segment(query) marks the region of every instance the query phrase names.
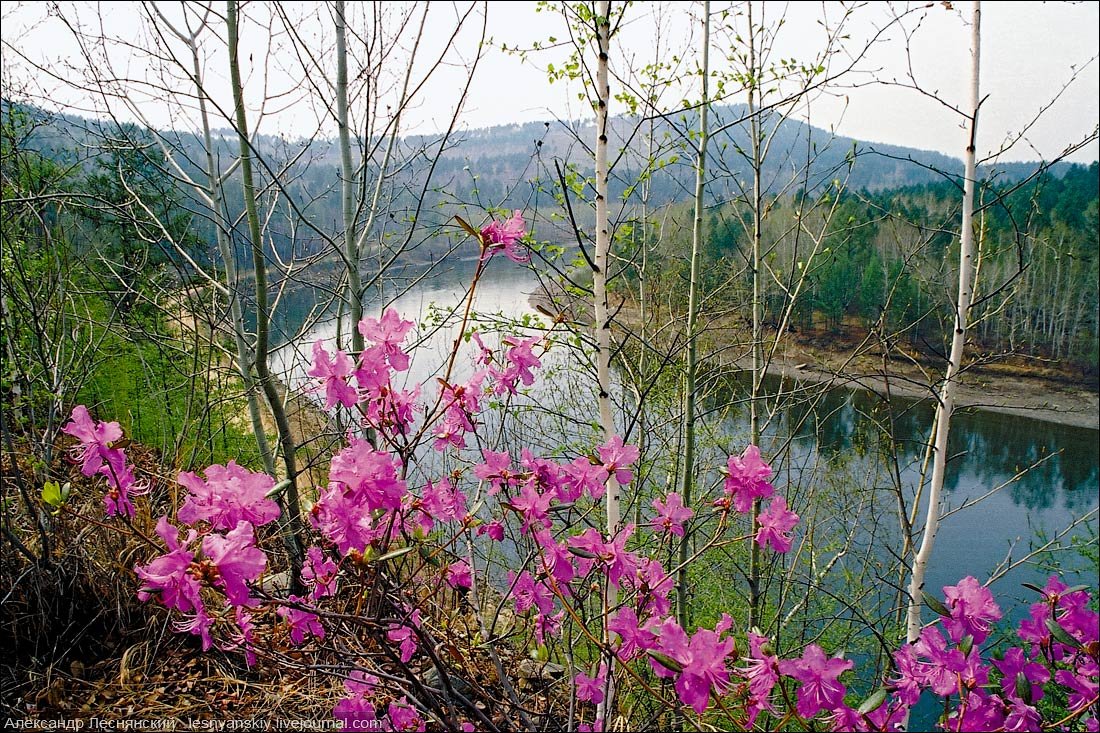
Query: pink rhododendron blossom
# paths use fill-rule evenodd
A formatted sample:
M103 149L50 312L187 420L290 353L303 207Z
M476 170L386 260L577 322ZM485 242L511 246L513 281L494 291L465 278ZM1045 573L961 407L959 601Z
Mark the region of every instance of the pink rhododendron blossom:
M535 617L535 635L536 641L540 644L546 644L546 636L553 636L558 634L566 612L563 610L555 614L548 614L538 613Z
M470 565L464 561L459 561L448 565L446 572L445 577L448 584L455 588L462 588L469 589L472 585L472 577Z
M921 660L924 672L924 681L937 695L950 695L958 690L958 675L966 664L965 655L957 648L949 647L939 630L932 627L925 627L918 640L912 647Z
M339 700L333 709L332 714L335 719L341 722L343 726L342 730L351 733L372 729L372 724L377 722L374 703L361 697L355 696L349 696ZM381 731L381 727L375 729Z
M556 542L550 532L546 531L535 532L535 538L540 550L540 563L542 571L547 575L554 578L564 590L568 584L576 575L575 558L569 551L567 544Z
M337 403L349 408L354 406L358 399L356 389L347 382L355 370L351 358L342 350L337 351L335 357L331 357L325 348L323 341L319 340L313 344L312 354L313 360L307 375L323 381L318 389L324 388L326 397L325 409L332 409Z
M606 485L609 475L607 470L602 464L594 464L586 455L575 459L570 463L561 466L564 481L563 487L559 492L559 498L564 502L574 502L587 493L593 500L601 500L606 490Z
M541 360L532 352L532 347L540 341L542 337L532 337L525 339L518 339L511 337L505 337L502 342L509 346L505 354L507 365L505 369L497 375L499 383L495 391L499 394L516 394L516 383L520 382L527 387L534 384L534 375L531 370L541 366Z
M79 440L81 444L73 448L72 453L75 459L81 463L81 471L86 476L93 476L103 468L105 456L112 450L111 444L121 439L123 434L119 422L98 422L93 420L84 405L78 405L73 409L70 422L63 427L61 431Z
M1051 678L1050 672L1046 666L1029 658L1023 650L1017 647L1012 647L1006 651L1003 660L994 660L993 664L1002 674L1001 684L1005 698L1019 698L1018 689L1018 680L1020 675L1027 681L1029 689L1029 702L1038 702L1044 695L1043 687Z
M399 644L400 659L402 663L409 663L418 648L417 630L422 622L422 614L418 608L410 614L407 624L392 624L387 633L387 638L391 641Z
M256 526L262 526L276 519L280 513L279 505L266 495L275 487L275 480L265 473L248 471L231 460L227 465L211 465L204 471L205 481L193 472L181 472L176 480L190 492L176 517L181 521L190 525L204 520L217 530L227 530L235 528L242 520Z
M426 725L416 710L408 704L407 699L403 698L399 701L391 702L387 709L387 716L390 725L388 729L394 731L426 731Z
M705 711L712 691L717 695L723 694L729 681L729 672L726 666L726 658L733 651L735 644L732 638L721 639L723 629L710 630L700 628L692 635L686 649L679 657L675 657L683 666L683 670L675 685L681 701L701 714Z
M422 498L412 501L412 508L419 511L419 522L425 531L431 531L436 522L451 522L460 520L464 517L466 510L466 495L460 490L455 488L447 477L435 483L429 481L422 491Z
M694 515L693 510L684 506L679 493L669 493L663 501L659 498L653 500L652 505L657 512L657 517L651 524L663 531L683 537L684 533L683 523Z
M574 679L574 683L576 688L576 695L579 700L588 701L594 704L599 704L604 700L605 696L604 690L607 670L606 664L600 666L598 673L591 678L582 672L577 673Z
M315 546L310 546L307 550L301 573L302 579L307 586L311 587L310 598L315 600L335 594L338 586L338 573L339 569L336 563L326 556L322 548Z
M823 709L830 710L842 704L845 692L845 686L837 680L840 674L853 668L852 661L839 658L827 658L822 649L816 644L811 644L805 649L801 659L780 661L779 668L782 673L801 682L797 696L797 710L802 717L811 718Z
M297 646L303 644L309 636L322 640L325 636L325 631L319 617L310 611L288 606L280 606L275 612L288 623L291 643ZM290 595L288 599L292 604L304 604L306 600L295 595Z
M758 530L755 538L758 545L762 547L770 545L775 552L786 553L791 549L792 538L790 532L797 524L799 520L798 515L792 511L788 510L784 497L774 497L767 508L758 515Z
M605 470L615 477L616 481L621 485L629 484L633 479L633 472L627 468L639 459L640 452L637 446L625 444L620 436L614 435L608 442L597 447L597 452Z
M518 576L509 570L508 575L508 583L511 588L510 595L514 598L516 613L522 613L533 607L537 608L541 614L550 614L553 609L553 597L550 591L540 582L536 581L528 571L522 571Z
M1065 669L1055 670L1054 680L1069 691L1068 702L1070 710L1075 712L1097 702L1097 697L1100 692L1100 679L1096 676L1095 663L1091 675Z
M748 683L749 699L749 725L754 724L757 716L765 710L774 712L775 708L770 699L773 688L778 683L780 674L778 657L764 649L771 642L767 637L750 631L748 635L750 647L750 653L747 661L747 667L741 670Z
M341 483L357 496L358 502L368 513L376 509L398 509L407 490L405 482L398 478L398 461L390 455L376 450L365 440L353 438L349 445L333 457L329 475L330 481Z
M119 514L133 518L135 513L129 494L140 489L134 477L123 448L111 446L123 436L118 422L95 422L84 405L79 405L73 409L70 422L62 428L62 432L77 438L80 443L72 449L73 459L81 463L81 471L85 476L104 475L109 488L104 497L105 515L109 517Z
M247 666L252 667L256 662L254 626L252 622L253 615L238 605L235 609L234 619L237 629L229 644L219 647L227 651L239 648L243 649Z
M488 259L498 252L503 252L508 258L517 263L526 263L530 257L519 251L518 246L526 235L525 222L521 211L517 209L510 218L502 222L494 220L480 230L483 247L482 260Z
M208 651L213 645L213 639L210 632L213 625L213 619L203 606L199 606L194 613L184 614L183 618L175 620L172 625L174 630L178 633L189 633L200 637L203 651Z
M499 521L492 521L478 527L477 535L487 534L492 540L499 542L503 541L504 537L504 525Z
M772 472L771 467L761 459L759 448L754 445L748 445L740 457L730 456L727 461L727 474L724 484L724 491L736 511L743 513L751 512L754 500L766 498L774 493L774 488L767 480Z
M177 529L169 523L166 516L161 516L156 526L156 533L166 543L169 553L155 559L148 564L134 566L135 573L144 583L138 593L139 600L146 601L156 595L165 607L187 613L202 609L203 605L200 594L201 585L195 573L191 571L195 553L187 548L196 541L197 532L191 529L181 544Z
M608 622L608 630L619 636L619 644L616 655L623 661L628 661L647 649L655 648L656 638L654 633L642 627L634 610L629 607L624 607Z
M380 346L368 346L360 354L353 374L359 387L367 397L377 397L383 389L389 388L391 368L387 360L386 351Z
M972 636L976 644L981 644L989 636L991 623L1001 618L1001 611L993 599L992 593L971 576L966 576L955 586L947 586L943 588L947 607L951 613L951 617L944 620L944 626L953 641L959 642L966 636Z
M401 350L400 345L414 325L412 321L403 320L394 308L390 308L385 311L380 319L376 319L368 317L361 320L357 327L359 331L367 341L371 342L380 349L388 364L396 371L406 371L409 366L409 356Z
M518 496L513 499L511 503L515 509L523 518L521 531L525 533L529 532L533 526L537 525L546 528L551 527L551 521L548 515L549 509L554 497L550 494L539 494L532 484L525 484Z
M252 525L242 520L236 527L225 535L211 534L203 538L202 547L208 561L216 571L213 580L214 585L223 589L230 604L236 606L245 606L255 604L251 598L248 583L256 580L266 567L267 555L255 545Z
M478 479L490 482L490 495L494 495L503 487L514 487L518 485L522 477L521 473L512 471L510 454L506 452L496 452L485 449L482 454L483 462L473 467L473 473Z

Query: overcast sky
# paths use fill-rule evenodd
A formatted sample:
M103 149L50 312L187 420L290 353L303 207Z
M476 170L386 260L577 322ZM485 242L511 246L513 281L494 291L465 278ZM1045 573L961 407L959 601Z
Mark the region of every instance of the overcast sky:
M1001 157L1003 161L1049 158L1095 131L1100 113L1098 58L1100 46L1100 3L985 2L982 8L982 93L988 97L982 108L979 152L989 153L1024 130L1026 135ZM851 73L794 110L815 124L858 139L936 150L960 158L965 141L959 116L948 107L966 105L969 66L969 1L955 4L935 3L887 30ZM511 122L587 116L587 103L578 99L578 85L547 82L546 65L561 65L568 50L561 45L525 56L500 51L500 45L523 47L569 37L562 20L552 12L536 13L534 2L488 2L487 33L493 42L481 61L462 109L462 125L472 128ZM57 71L59 77L78 78L87 67L69 30L47 12L48 3L3 3L5 93L25 86L44 103L68 104L84 115L99 109L86 96L47 74L27 72L20 55ZM448 124L482 27L480 4L445 53L456 23L468 4L433 1L417 57L424 60L443 54L444 68L424 87L405 120L409 130L428 133ZM308 135L325 109L295 72L289 49L276 45L273 58L267 58L266 30L255 22L242 30L252 95L274 91L287 104L270 104L263 131ZM622 72L661 59L694 58L699 48L699 5L683 2L671 7L641 1L632 7L612 63ZM773 57L810 62L821 52L826 29L834 28L844 11L840 4L766 2L754 5L755 21L773 24L785 13L784 23L775 36ZM67 16L122 42L148 46L139 3L60 3ZM848 22L844 44L830 60L831 72L845 67L873 33L908 6L877 3L858 10ZM303 18L298 24L303 39L319 52L332 44L328 14L313 4L286 4ZM152 96L139 102L142 114L156 126L193 126L166 105L155 104ZM147 59L117 46L111 59L131 79L148 79ZM714 34L711 61L719 71L727 67L722 58L737 47L729 35ZM689 84L667 90L664 103L671 106L697 94ZM212 90L223 75L224 61L213 51L207 66ZM922 89L943 99L941 103L914 89L871 82L895 79L910 84L909 69ZM1084 163L1098 158L1095 139L1071 158ZM158 4L167 15L179 11L175 2ZM653 36L657 24L664 28L660 46ZM397 87L399 65L395 56L392 89ZM1031 124L1040 110L1050 105L1039 121Z

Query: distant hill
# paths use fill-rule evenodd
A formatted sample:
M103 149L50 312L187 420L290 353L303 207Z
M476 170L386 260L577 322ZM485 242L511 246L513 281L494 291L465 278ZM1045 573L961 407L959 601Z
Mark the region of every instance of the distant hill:
M493 126L459 131L444 146L436 136L409 136L397 148L406 151L427 150L428 156L413 156L391 180L391 232L416 206L425 220L450 218L443 213L462 205L528 208L534 191L557 188L556 162L580 175L591 175L590 142L594 136L592 121L556 121ZM773 113L764 115L762 127L770 132L769 151L763 170L764 188L773 193L818 190L836 180L844 181L849 188L873 192L939 181L962 174L962 161L936 152L855 140ZM194 131L150 131L67 114L52 114L32 106L3 100L1 112L5 124L17 114L27 132L23 144L77 170L91 170L101 151L128 135L151 143L156 134L177 152L176 159L185 172L201 180L202 140ZM280 169L284 186L304 202L299 210L320 226L335 226L340 220L338 151L335 139L292 140L258 134L253 145L272 164L269 170L259 165L260 180ZM653 149L665 165L651 177L649 204L656 205L686 200L693 190L692 154L684 142L697 124L696 112L685 110L652 121ZM750 135L743 105L713 108L709 194L716 203L734 198L752 177L747 157ZM650 122L621 116L613 119L611 141L616 161L611 193L628 206L639 201L635 187L642 176L649 146ZM216 156L225 161L236 158L237 142L232 130L215 131ZM998 164L995 173L1000 180L1016 180L1033 173L1038 163ZM289 245L276 230L273 236L277 248L288 253L287 247L316 248L307 231ZM239 182L230 180L225 195L231 210L239 199ZM441 151L426 192L423 185L433 152ZM590 214L580 206L576 214L583 226ZM159 159L158 147L149 144L146 155ZM1052 172L1060 176L1069 166L1061 163ZM186 192L198 214L202 206ZM284 161L297 160L283 170Z

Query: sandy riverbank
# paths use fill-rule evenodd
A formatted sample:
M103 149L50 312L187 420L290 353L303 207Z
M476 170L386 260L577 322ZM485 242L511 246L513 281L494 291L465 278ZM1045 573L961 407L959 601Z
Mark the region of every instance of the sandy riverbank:
M974 365L964 373L956 398L956 407L986 410L1094 430L1100 429L1100 397L1094 383L1049 369L1029 371L1026 367L997 364ZM935 381L942 373L942 369L918 359L908 363L894 359L883 370L881 354L872 348L850 349L851 339L806 339L786 338L769 361L768 374L816 384L829 383L839 388L864 390L911 399L936 399ZM528 297L532 307L545 313L560 313L569 321L585 323L585 311L566 296L554 296L539 290ZM731 328L710 324L705 337L712 345L743 343L745 338ZM638 325L637 311L626 304L618 311L617 321L634 327ZM725 366L737 369L748 369L752 362L746 353L725 360Z

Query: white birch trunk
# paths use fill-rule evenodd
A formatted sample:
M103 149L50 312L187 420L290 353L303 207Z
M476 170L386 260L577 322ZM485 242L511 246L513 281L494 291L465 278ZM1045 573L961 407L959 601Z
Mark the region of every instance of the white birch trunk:
M970 114L966 152L960 248L958 297L949 359L941 389L934 433L933 465L929 488L926 521L920 545L914 558L910 583L906 630L908 642L916 642L922 629L921 610L925 577L941 517L941 502L946 468L949 430L953 411L955 394L962 361L974 288L974 250L973 213L975 192L977 127L979 106L980 34L980 3L976 0L972 8L972 41Z

